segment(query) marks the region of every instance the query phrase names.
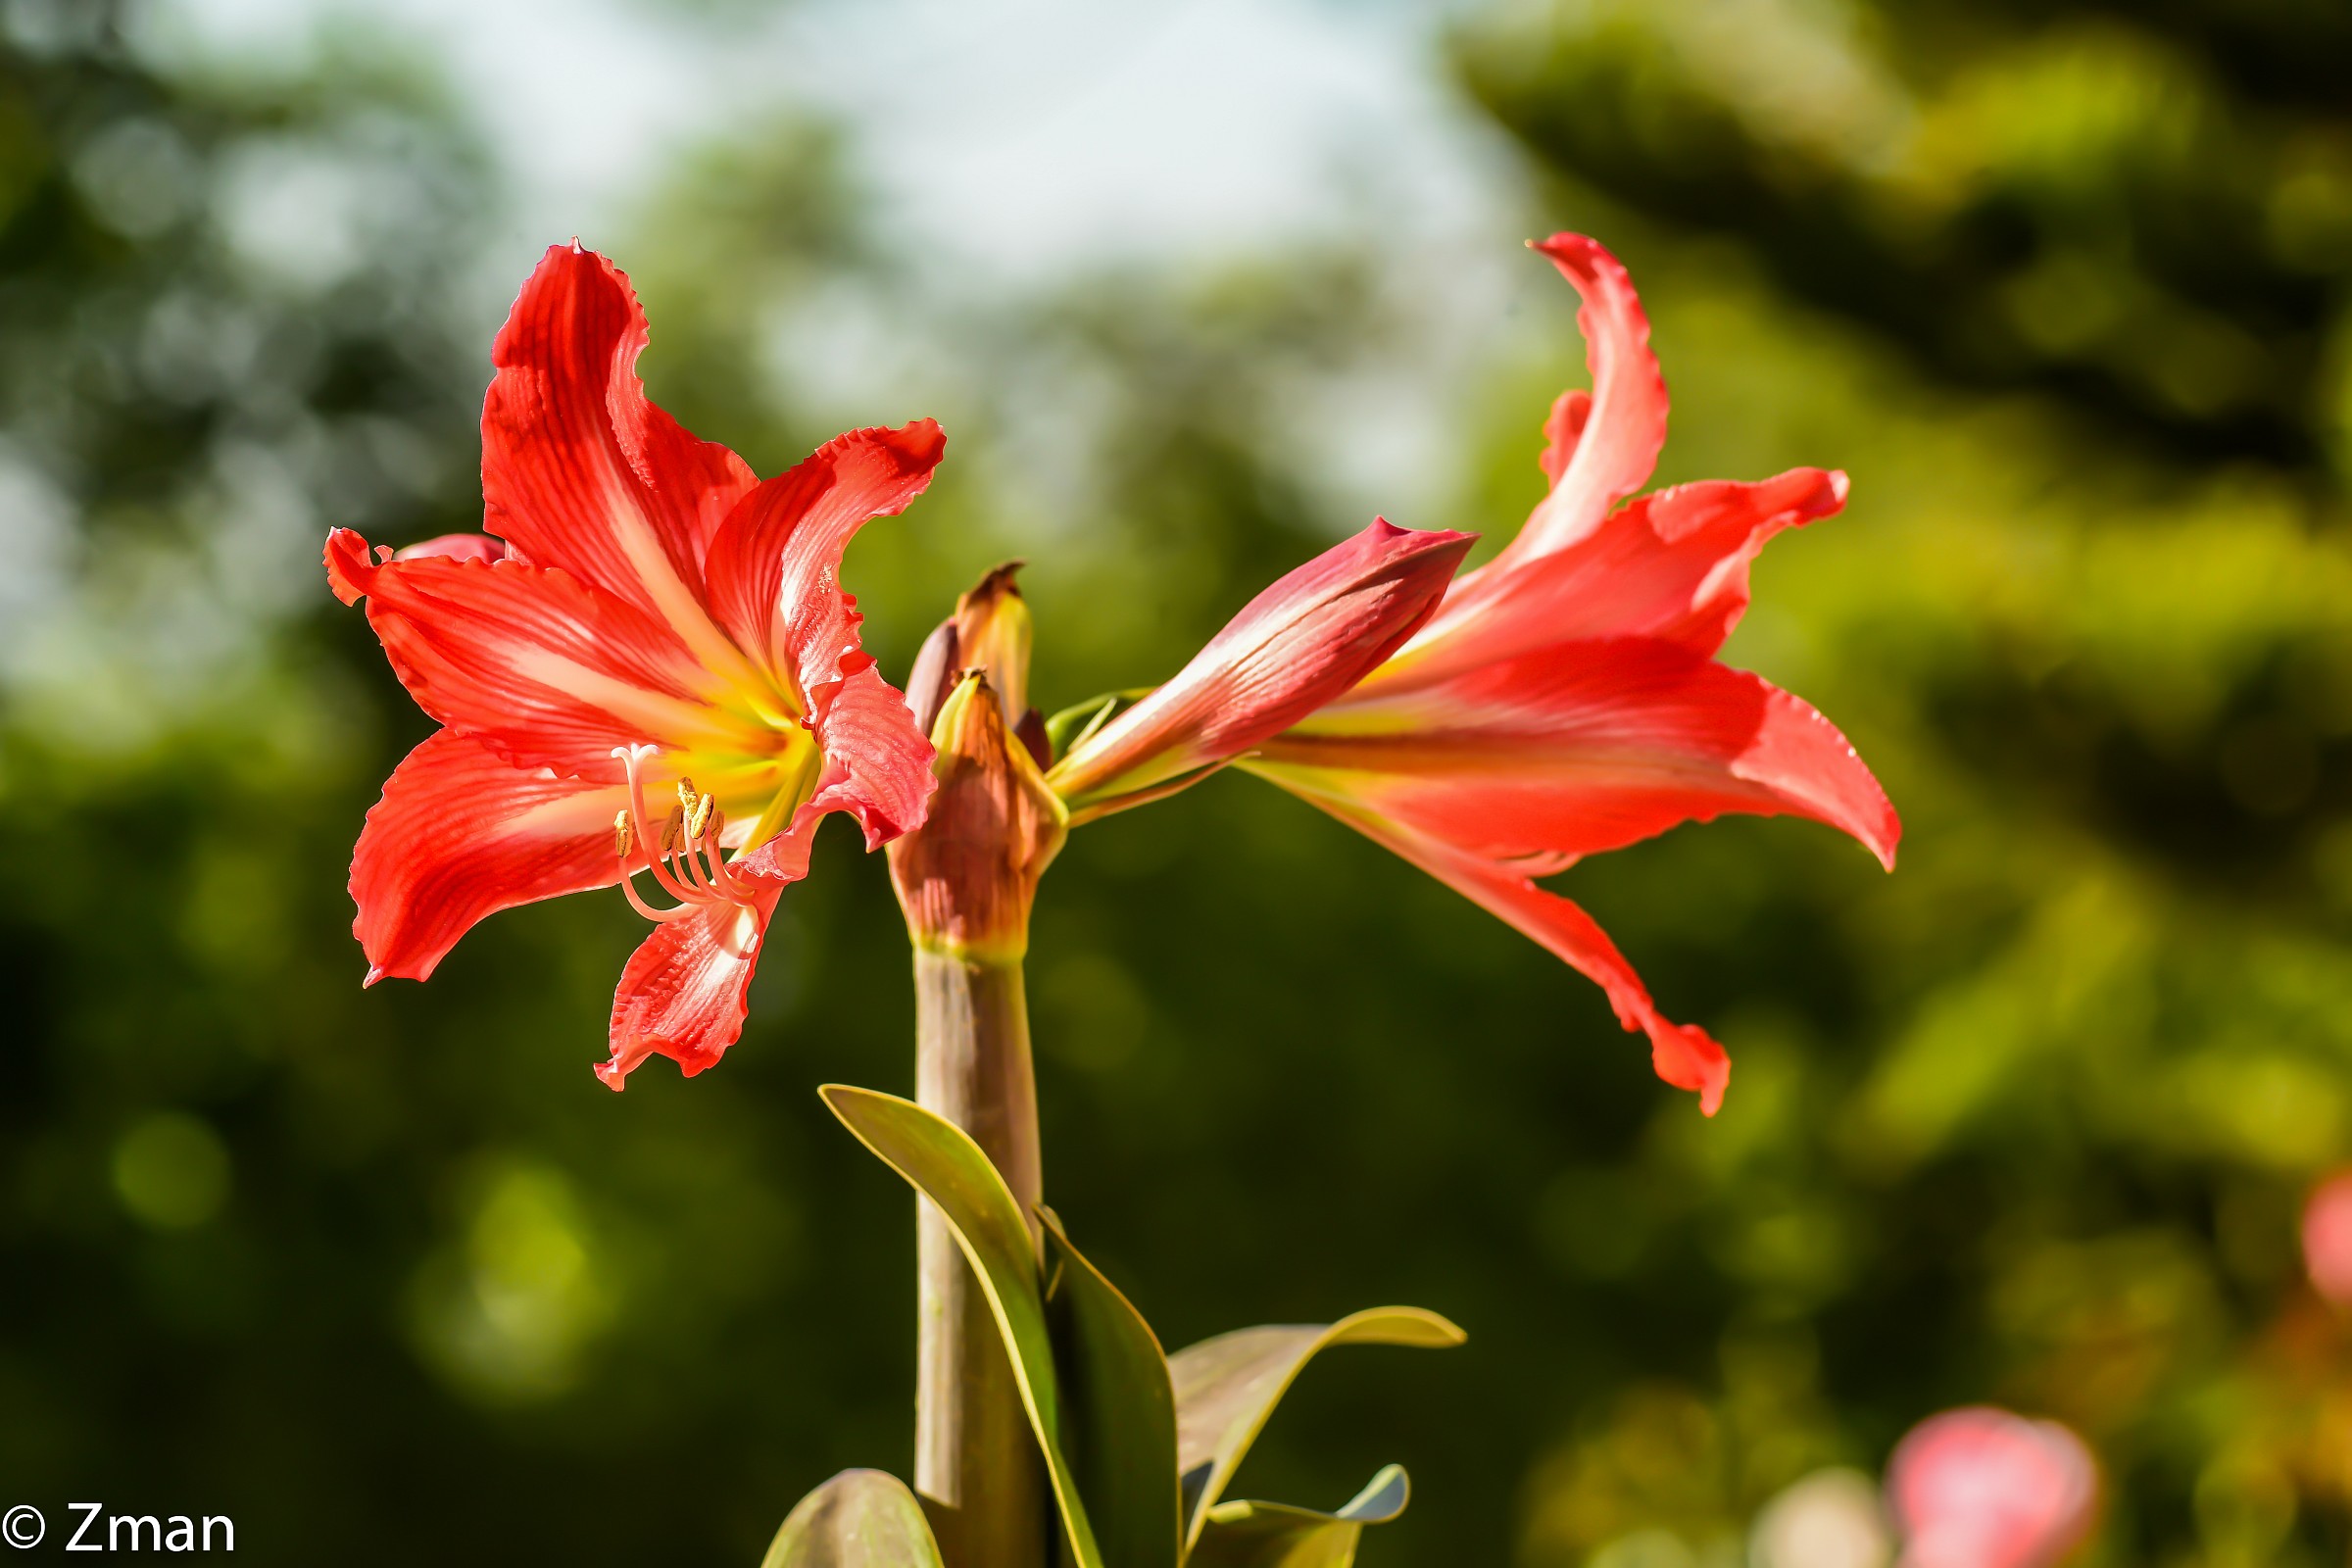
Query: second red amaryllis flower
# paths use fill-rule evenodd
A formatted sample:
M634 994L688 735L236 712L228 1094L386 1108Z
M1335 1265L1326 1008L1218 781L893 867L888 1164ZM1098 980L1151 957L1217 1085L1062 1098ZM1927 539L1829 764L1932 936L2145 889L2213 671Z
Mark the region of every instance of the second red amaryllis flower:
M1284 584L1354 588L1344 563L1376 548L1398 564L1397 586L1366 603L1412 611L1377 620L1383 646L1362 662L1361 618L1331 614L1315 595L1264 594L1165 687L1122 720L1077 743L1050 775L1072 805L1074 818L1148 801L1229 761L1290 790L1429 871L1535 939L1602 987L1624 1025L1648 1037L1657 1073L1716 1110L1728 1081L1729 1057L1703 1030L1667 1019L1628 961L1582 907L1537 884L1581 858L1726 812L1805 814L1849 832L1890 866L1901 826L1889 803L1843 735L1802 700L1714 658L1748 602L1748 564L1774 534L1838 511L1847 493L1844 474L1804 467L1756 483L1692 483L1626 501L1648 480L1664 439L1668 402L1642 308L1622 266L1592 239L1560 233L1537 246L1580 292L1592 389L1563 394L1546 421L1548 496L1494 562L1445 584L1466 536L1376 528L1285 578ZM1237 655L1268 644L1268 602L1279 601L1290 659L1341 674L1302 702L1268 701L1303 693L1237 676ZM1100 779L1113 751L1129 793L1106 792Z
M611 1059L597 1070L615 1089L646 1055L668 1054L689 1075L712 1064L739 1034L759 945L784 887L806 874L813 832L825 813L851 812L873 848L919 823L934 786L931 746L859 645L859 613L838 579L843 550L868 517L901 511L926 487L945 441L935 423L850 432L764 483L727 448L696 439L647 399L635 370L647 324L625 276L595 252L554 247L525 286L499 339L483 418L484 530L392 553L338 528L326 544L328 579L347 604L361 598L403 684L441 727L398 766L357 844L351 883L370 977L424 978L468 927L499 908L614 883L658 925L623 970L611 1019Z

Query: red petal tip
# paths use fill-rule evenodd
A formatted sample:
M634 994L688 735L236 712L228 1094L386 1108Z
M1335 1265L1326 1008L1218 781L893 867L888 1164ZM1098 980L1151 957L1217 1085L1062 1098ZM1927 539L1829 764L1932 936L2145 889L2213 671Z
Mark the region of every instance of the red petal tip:
M387 970L381 965L371 963L363 981L363 988L371 988L381 980L387 977Z
M342 604L352 605L367 594L376 568L367 540L355 531L336 527L329 532L323 548L323 563L330 588Z

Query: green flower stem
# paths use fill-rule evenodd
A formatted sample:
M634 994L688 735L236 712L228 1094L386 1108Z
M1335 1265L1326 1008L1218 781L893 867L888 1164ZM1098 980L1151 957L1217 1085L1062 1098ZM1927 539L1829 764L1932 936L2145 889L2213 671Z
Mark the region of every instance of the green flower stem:
M1049 1495L1045 1473L1005 1350L985 1297L939 1211L925 1199L918 1219L919 1307L915 1487L929 1514L947 1568L1043 1568L1049 1559ZM916 944L913 962L917 1004L917 1102L967 1132L984 1149L1027 1215L1042 1199L1042 1170L1032 1057L1020 958L971 956Z

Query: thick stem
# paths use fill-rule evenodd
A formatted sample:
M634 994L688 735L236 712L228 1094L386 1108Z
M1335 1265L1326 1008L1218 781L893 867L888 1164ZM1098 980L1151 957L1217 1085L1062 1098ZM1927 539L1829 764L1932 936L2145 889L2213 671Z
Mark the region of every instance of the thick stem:
M1047 1481L1005 1350L980 1287L941 1216L921 1200L918 1234L919 1291L916 1490L923 1498L948 1568L1043 1568L1049 1556ZM1042 1198L1041 1153L1022 970L1018 957L978 959L917 945L913 956L917 1009L917 1100L969 1133L989 1155L1027 1213Z

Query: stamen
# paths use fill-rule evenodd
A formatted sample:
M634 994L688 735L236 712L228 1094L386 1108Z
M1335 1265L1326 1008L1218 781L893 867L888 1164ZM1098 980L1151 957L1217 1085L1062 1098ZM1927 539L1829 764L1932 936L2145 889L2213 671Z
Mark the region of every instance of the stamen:
M681 779L677 786L679 805L664 816L658 834L651 830L641 769L646 759L660 755L658 746L615 747L612 755L623 761L629 792L629 808L616 815L614 826L616 853L623 864L620 886L633 908L651 920L668 921L712 905L751 905L755 896L747 879L727 865L719 838L725 820L713 797L696 792L690 780ZM641 844L648 848L645 868L662 891L680 902L667 909L653 907L636 890L633 871L626 863L634 847Z

